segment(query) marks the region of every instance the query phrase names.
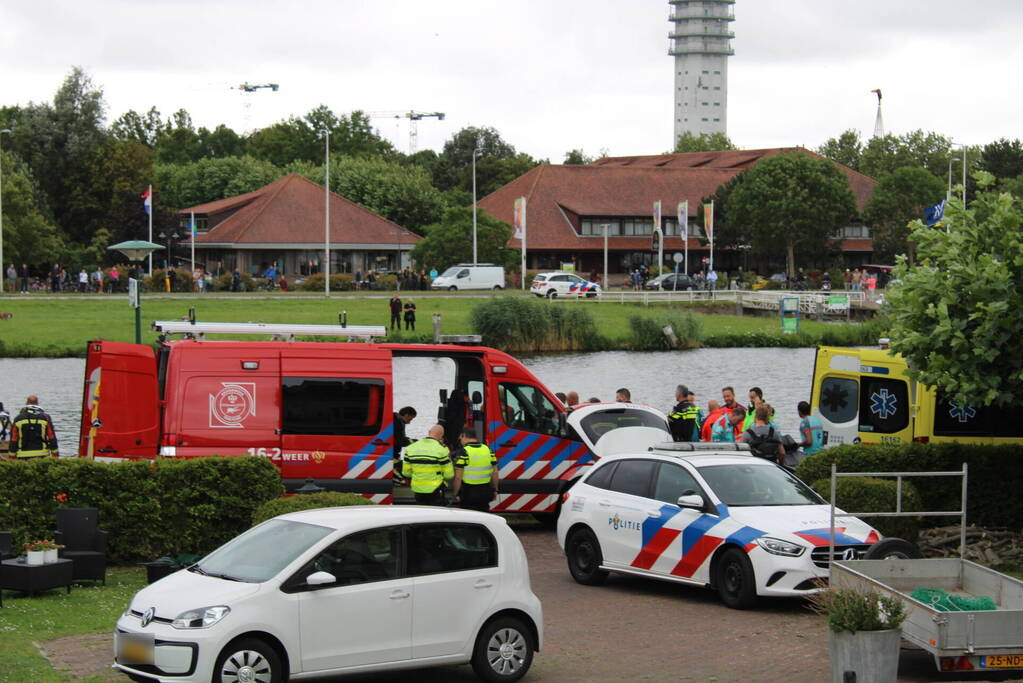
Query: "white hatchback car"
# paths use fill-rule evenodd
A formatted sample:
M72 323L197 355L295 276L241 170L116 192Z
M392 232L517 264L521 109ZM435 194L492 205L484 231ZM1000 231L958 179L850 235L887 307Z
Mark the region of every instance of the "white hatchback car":
M115 667L136 680L217 683L267 683L332 675L470 663L484 681L515 681L525 675L542 643L542 609L530 586L526 556L519 541L502 517L473 511L407 506L359 506L312 510L282 515L248 530L193 565L138 591L119 620L114 635Z
M752 456L745 444L708 444L670 443L658 445L645 453L605 455L565 494L557 526L558 542L565 551L571 575L582 584L600 585L611 571L716 588L726 606L743 609L752 606L758 596L803 596L819 590L818 579L827 576L831 507L811 488L774 463ZM845 559L872 557L868 549L881 538L876 530L856 518L845 518L835 529L835 556Z
M557 271L536 274L532 280L530 292L539 297L546 297L552 299L558 297L599 297L602 291L600 285L589 281L572 272Z

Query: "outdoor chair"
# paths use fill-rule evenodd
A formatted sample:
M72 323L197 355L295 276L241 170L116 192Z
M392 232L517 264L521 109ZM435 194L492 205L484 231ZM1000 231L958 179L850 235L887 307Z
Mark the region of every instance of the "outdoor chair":
M57 508L56 513L57 526L54 539L56 543L65 546L60 552L60 557L74 561L73 580L99 580L105 585L107 539L107 532L98 529L98 508Z
M10 558L15 557L16 554L12 551L13 535L11 532L0 532L0 561Z

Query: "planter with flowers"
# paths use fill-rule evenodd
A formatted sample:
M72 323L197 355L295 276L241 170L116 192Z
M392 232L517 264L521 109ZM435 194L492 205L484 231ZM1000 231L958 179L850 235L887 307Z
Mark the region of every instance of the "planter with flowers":
M53 540L45 539L27 542L22 546L26 553L26 564L31 565L39 565L53 563L59 559L58 555L60 550L63 546L56 544Z
M902 624L907 616L902 602L894 598L874 592L842 587L826 589L810 598L811 610L827 616L830 633L831 680L835 683L852 680L869 681L895 681L897 676Z

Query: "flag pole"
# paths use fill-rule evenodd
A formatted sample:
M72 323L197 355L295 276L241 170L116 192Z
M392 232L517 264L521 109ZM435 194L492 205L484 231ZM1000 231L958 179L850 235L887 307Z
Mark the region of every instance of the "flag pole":
M714 233L715 231L713 227L714 213L714 201L712 200L710 207L710 221L711 225L710 244L709 271L714 271Z
M522 203L522 238L521 269L520 285L522 290L526 290L527 268L527 220L526 216L527 208L527 201L524 196Z
M148 213L148 241L152 244L153 236L153 207L152 186L150 183L148 190L148 198L150 202L150 205ZM152 252L151 250L148 257L149 275L152 276L153 270Z
M191 247L191 272L194 277L195 271L195 245L196 231L194 213L193 211L190 215Z

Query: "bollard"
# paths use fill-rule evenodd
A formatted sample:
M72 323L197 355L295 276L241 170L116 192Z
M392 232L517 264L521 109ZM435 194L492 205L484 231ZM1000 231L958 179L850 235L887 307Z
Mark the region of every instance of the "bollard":
M435 313L432 315L433 331L433 339L435 344L440 343L441 329L442 317L440 313Z

